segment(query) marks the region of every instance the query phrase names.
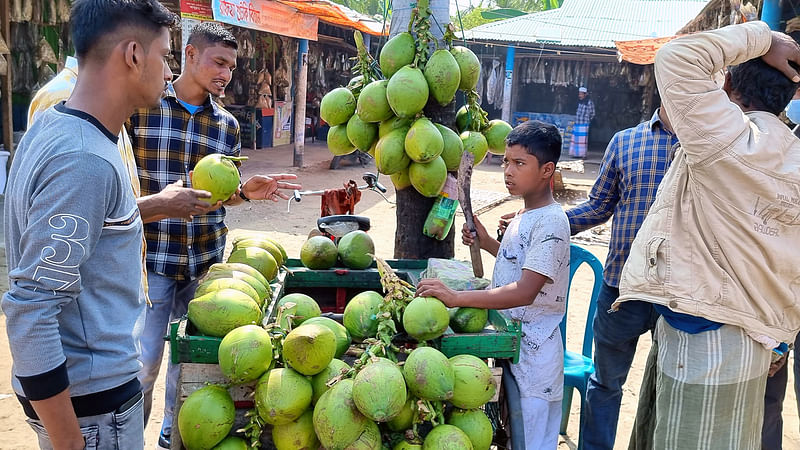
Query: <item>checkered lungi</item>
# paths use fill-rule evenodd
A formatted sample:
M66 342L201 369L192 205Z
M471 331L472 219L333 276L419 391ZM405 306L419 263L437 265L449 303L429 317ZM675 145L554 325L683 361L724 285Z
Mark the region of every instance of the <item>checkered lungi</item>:
M716 330L692 334L674 329L662 317L655 328L658 347L656 394L656 421L653 439L654 448L682 450L701 449L722 449L757 450L761 448L761 434L766 380L772 353L750 337L742 328L726 325Z
M585 157L588 147L588 138L590 123L576 123L573 125L572 138L569 152L571 157Z

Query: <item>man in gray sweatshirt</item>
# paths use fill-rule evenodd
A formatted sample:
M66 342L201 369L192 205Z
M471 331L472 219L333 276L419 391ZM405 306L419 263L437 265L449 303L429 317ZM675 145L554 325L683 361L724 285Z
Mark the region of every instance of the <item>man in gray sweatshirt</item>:
M117 148L117 135L134 109L157 105L172 75L165 60L170 53L169 29L177 18L155 0L75 0L71 12L71 35L82 70L70 99L43 113L22 139L10 171L4 211L10 288L1 300L13 359L13 386L32 427L37 433L41 449L117 448L144 448L144 431L141 388L136 377L140 367L138 343L145 309L140 283L142 242L142 224L128 173Z

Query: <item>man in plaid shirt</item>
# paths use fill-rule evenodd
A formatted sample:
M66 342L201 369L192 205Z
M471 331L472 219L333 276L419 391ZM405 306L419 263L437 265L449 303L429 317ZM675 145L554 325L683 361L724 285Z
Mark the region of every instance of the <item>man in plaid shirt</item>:
M582 433L585 449L613 449L622 394L622 387L631 366L639 336L654 328L658 316L651 303L635 301L625 302L617 312L609 313L611 305L619 295L618 285L622 268L629 254L631 245L654 200L659 185L667 170L678 141L671 131L663 109L658 109L650 120L617 133L611 141L601 163L600 172L587 201L567 211L572 235L606 222L613 216L612 231L604 273L604 283L598 299L597 311L593 324L595 347L594 359L595 371L590 377L586 398L586 415Z
M240 155L240 127L234 116L212 100L211 96L222 96L235 68L238 45L234 36L218 23L208 22L197 26L191 32L186 49L186 67L180 77L168 88L159 108L138 112L131 117L129 127L143 195L153 194L176 182L191 185L192 168L206 155L218 153L233 156ZM278 189L298 189L299 185L284 182L297 176L281 174L268 176L258 175L248 178L229 200L209 206L205 214L191 216L189 221L164 217L159 221L145 225L147 275L152 306L148 309L141 341L143 367L139 377L145 394L145 423L152 408L152 390L160 368L164 346L163 340L169 321L186 313L188 303L193 297L198 280L212 264L222 261L227 231L224 206L234 206L249 200L269 200L289 199ZM178 372L177 366L170 363L167 378L164 420L159 441L160 447L169 448Z
M570 157L585 158L588 147L588 138L590 123L595 116L595 107L593 101L589 98L587 88L580 86L578 96L579 97L575 123L573 124L572 139L570 147Z

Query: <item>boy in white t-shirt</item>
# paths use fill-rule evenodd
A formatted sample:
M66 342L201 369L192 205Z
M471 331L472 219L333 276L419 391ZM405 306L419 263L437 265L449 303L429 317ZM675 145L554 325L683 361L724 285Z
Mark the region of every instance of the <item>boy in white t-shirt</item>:
M507 316L522 322L523 334L519 363L512 366L512 372L519 386L525 423L526 449L546 450L557 449L563 387L563 348L559 327L566 310L565 301L569 283L570 229L567 217L560 205L554 201L550 185L561 150L561 137L555 126L537 121L528 121L512 130L507 137L504 159L504 180L510 194L524 198L524 207L509 223L501 242L490 237L485 228L475 216L476 231L482 248L496 257L491 290L454 292L437 279L427 279L420 281L416 295L436 297L449 307L472 307L501 310ZM468 246L475 238L465 229L463 235L463 243Z

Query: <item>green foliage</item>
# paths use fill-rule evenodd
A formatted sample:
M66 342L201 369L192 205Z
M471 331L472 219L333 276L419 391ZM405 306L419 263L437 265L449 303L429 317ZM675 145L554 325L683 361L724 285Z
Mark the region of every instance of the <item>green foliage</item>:
M485 2L482 0L478 5L474 6L467 11L461 13L461 22L464 30L470 29L480 25L496 21L502 19L486 19L482 17L481 12L489 11L500 8L514 9L530 13L559 8L563 0L488 0ZM458 15L454 15L451 19L456 28L460 30Z
M336 2L345 6L357 12L368 15L380 20L383 20L384 8L387 8L387 14L386 21L389 22L391 18L391 0L336 0Z

